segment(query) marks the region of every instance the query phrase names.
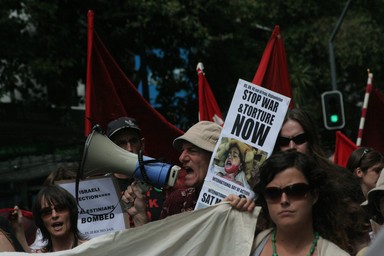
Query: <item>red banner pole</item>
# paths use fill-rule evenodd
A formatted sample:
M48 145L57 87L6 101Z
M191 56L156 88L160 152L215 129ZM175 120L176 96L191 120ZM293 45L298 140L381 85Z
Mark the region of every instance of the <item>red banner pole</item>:
M85 131L84 129L85 136L88 136L92 129L90 120L89 119L91 116L91 97L92 75L92 63L91 61L92 57L93 41L94 19L94 14L93 10L89 10L87 14L88 20L88 30L87 51L87 58L86 79L86 83L85 104Z
M372 83L373 75L368 68L368 77L365 95L362 109L361 116L358 133L356 144L358 147L361 146L363 132L365 121L366 114L369 100L370 93L372 92Z

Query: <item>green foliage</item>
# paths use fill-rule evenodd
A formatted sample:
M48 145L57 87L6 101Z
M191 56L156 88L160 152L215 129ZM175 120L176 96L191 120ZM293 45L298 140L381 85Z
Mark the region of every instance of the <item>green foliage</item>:
M184 130L197 120L197 83L196 66L199 61L204 62L206 76L224 114L228 109L238 79L252 80L271 32L259 28L266 27L272 30L275 25L279 25L285 43L294 100L297 105L310 111L321 127L320 93L331 90L331 83L328 41L347 1L286 0L238 1L169 0L91 1L57 0L47 2L34 0L21 1L8 0L0 2L0 36L9 39L0 41L0 95L17 91L23 95L23 104L70 106L80 101L74 95L79 80L85 83L86 56L87 10L92 9L95 13L95 29L120 66L135 85L143 84L144 96L149 98L148 83L154 84L159 93L155 104L160 112L170 121ZM344 132L353 136L357 131L356 124L360 114L358 102L362 102L367 76L366 69L370 68L374 74L375 87L383 88L384 73L380 71L384 64L384 50L382 46L384 1L353 1L333 42L334 46L338 90L344 94L347 124ZM134 56L140 56L140 70L134 69ZM11 17L10 13L18 14Z

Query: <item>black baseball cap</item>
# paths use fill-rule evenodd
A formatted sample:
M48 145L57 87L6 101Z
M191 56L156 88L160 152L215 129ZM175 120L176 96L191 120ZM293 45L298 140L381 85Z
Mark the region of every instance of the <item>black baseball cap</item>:
M141 130L138 125L137 121L133 118L127 117L121 117L119 118L114 120L108 123L107 130L107 135L109 138L114 134L119 131L126 128L135 129L140 132Z

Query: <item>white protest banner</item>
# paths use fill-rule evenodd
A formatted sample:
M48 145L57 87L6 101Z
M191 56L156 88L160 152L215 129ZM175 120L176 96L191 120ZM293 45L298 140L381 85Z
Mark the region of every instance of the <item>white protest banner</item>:
M253 189L258 182L259 168L262 162L272 154L276 140L284 120L284 118L289 106L290 98L244 80L239 79L219 140L216 146L209 164L209 169L197 202L195 209L203 208L217 203L230 194L243 195L249 198L254 198L255 196Z
M79 213L78 220L78 227L81 233L85 234L89 238L96 237L108 233L126 229L128 225L128 219L122 208L120 200L120 194L117 188L116 182L112 175L105 176L80 180L78 192L78 209ZM76 184L75 180L70 182L59 182L58 185L59 185L68 191L76 198Z
M103 256L107 255L116 256L124 256L128 255L141 256L159 256L163 255L190 256L212 255L229 256L249 256L251 252L258 218L261 208L257 206L252 213L239 211L230 206L228 203L222 203L196 211L189 211L178 214L134 228L107 234L90 240L72 249L68 250L44 253L35 253L32 255L41 256ZM9 256L24 256L27 254L20 252L0 252L0 255Z

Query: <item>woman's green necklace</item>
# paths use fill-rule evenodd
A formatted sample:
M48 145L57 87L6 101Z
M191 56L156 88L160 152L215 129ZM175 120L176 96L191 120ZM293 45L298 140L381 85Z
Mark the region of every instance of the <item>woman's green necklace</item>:
M315 237L313 241L312 245L308 254L307 255L307 256L311 256L314 252L316 248L319 237L319 236L318 232L315 232L314 235ZM272 235L272 246L273 252L272 256L278 256L276 246L276 230L273 230Z

